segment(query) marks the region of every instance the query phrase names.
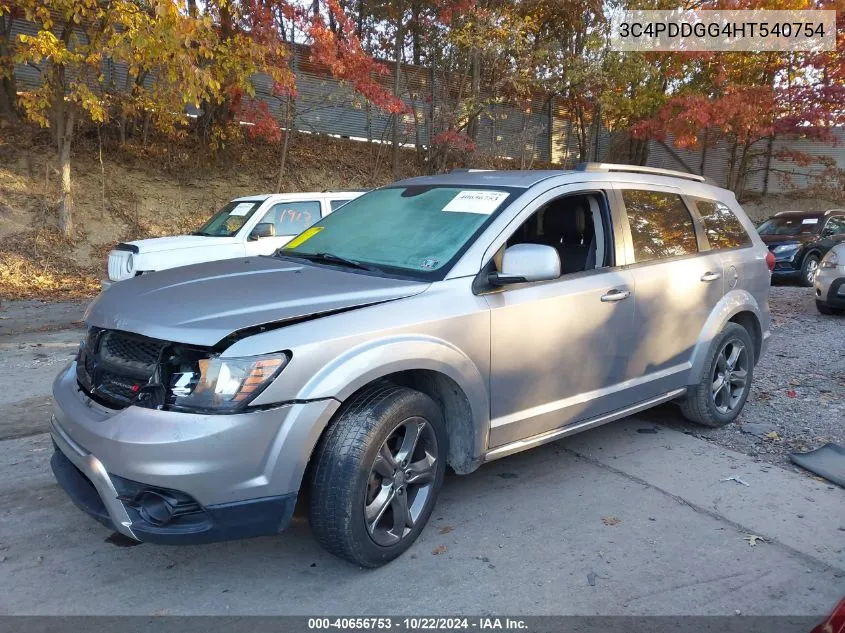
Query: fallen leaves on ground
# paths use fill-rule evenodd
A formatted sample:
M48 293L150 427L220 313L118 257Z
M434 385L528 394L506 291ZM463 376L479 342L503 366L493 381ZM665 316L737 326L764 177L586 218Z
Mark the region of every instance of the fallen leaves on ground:
M443 526L445 527L441 527L438 531L440 535L451 533L454 529L454 527L450 526Z
M602 518L602 522L607 526L614 526L620 524L621 520L613 516L606 516Z
M436 555L445 554L448 550L447 546L443 545L440 545L433 549L431 553L436 556Z
M756 546L757 542L767 543L767 540L765 538L758 535L750 534L746 534L744 538L748 543L752 547Z

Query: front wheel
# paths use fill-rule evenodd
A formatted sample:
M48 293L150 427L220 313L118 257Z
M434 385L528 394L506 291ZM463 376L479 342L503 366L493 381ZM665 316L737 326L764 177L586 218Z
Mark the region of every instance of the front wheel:
M686 397L681 403L682 414L689 420L710 427L721 427L733 421L739 414L747 398L753 376L754 362L754 352L753 343L749 334L745 328L735 323L728 323L712 344L703 373L697 385L690 388Z
M363 567L378 567L397 557L412 545L423 529L432 511L445 474L448 440L441 412L433 400L421 392L382 382L366 390L348 402L339 416L326 431L314 457L316 463L312 480L309 518L315 538L329 552Z
M816 273L819 267L819 258L815 255L811 254L806 256L802 265L800 282L802 286L807 287L813 286Z

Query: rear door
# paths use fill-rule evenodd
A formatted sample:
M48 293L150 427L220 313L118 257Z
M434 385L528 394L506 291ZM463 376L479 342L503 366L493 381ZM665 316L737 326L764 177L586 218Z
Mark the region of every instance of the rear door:
M733 210L723 202L711 199L695 197L686 197L689 205L697 215L704 233L706 248L719 254L721 258L724 274L724 291L729 292L735 289L747 290L757 298L768 287L770 282L768 269L753 250L753 243L746 228L742 224Z
M724 272L719 252L709 250L696 216L691 213L678 188L631 183L617 185L629 247L627 268L633 272L635 287L635 336L630 339L628 378L640 382L639 397L646 399L683 386L687 383L693 350L707 319L724 293Z

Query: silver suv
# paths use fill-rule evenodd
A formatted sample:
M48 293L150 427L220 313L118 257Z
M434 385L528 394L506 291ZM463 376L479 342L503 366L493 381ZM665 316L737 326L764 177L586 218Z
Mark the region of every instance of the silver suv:
M307 510L315 537L329 552L371 568L397 557L414 542L431 514L447 466L464 475L484 463L594 427L668 401L677 402L686 418L713 427L734 421L748 396L754 366L766 347L770 323L767 299L773 259L732 194L695 176L644 168L588 164L574 171L460 172L405 180L361 196L303 232L274 255L227 260L162 271L121 282L102 292L86 313L88 332L76 359L54 381L53 471L78 507L129 538L156 543L197 543L278 533L289 523L298 499Z

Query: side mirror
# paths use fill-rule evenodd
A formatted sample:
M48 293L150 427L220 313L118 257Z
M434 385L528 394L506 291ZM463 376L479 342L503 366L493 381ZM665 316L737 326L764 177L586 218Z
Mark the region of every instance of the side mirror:
M836 233L835 232L833 228L824 228L822 232L822 237L828 237L832 236Z
M504 253L501 272L494 272L487 277L490 285L499 286L521 283L543 281L557 279L561 273L559 256L555 248L546 245L530 244L517 244L507 249Z
M250 233L248 239L252 241L267 237L273 237L276 235L275 230L275 224L271 223L263 222L255 226Z

